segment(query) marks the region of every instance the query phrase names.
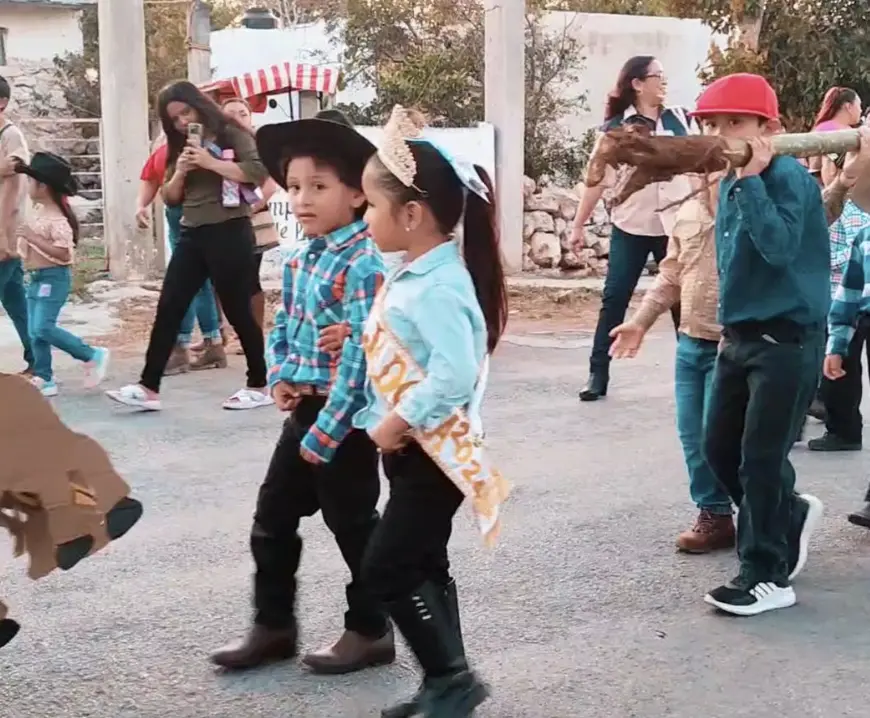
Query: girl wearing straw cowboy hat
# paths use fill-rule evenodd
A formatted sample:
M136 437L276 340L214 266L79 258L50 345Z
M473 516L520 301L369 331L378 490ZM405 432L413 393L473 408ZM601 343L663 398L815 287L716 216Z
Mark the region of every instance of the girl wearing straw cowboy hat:
M72 267L79 238L79 223L67 199L77 193L77 183L66 160L52 153L36 152L29 164L19 163L16 172L29 176L29 193L34 205L33 210L17 231L19 252L23 258L27 288L28 326L34 356L32 382L48 397L57 395L58 388L53 375L51 349L57 347L87 365L86 387L94 388L105 378L110 356L109 349L93 347L57 325L58 317L70 293L72 282Z

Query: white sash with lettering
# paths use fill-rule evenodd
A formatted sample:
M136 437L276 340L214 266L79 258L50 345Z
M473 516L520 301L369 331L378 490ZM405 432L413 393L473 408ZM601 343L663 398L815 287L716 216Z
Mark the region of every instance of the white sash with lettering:
M424 450L455 485L470 499L471 507L487 546L493 545L500 531L501 505L509 495L509 485L502 475L493 465L483 442L483 434L480 426L473 426L466 411L455 408L451 415L438 426L430 430L412 429L409 434ZM378 293L364 331L362 342L367 362L367 377L375 394L392 409L396 407L405 391L425 379L426 374L386 324L383 304L388 282ZM482 398L488 371L488 356L484 363L470 407L478 407Z

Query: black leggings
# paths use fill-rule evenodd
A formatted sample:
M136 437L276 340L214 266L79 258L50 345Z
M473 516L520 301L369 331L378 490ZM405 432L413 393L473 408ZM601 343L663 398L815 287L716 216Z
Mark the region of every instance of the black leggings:
M406 596L427 581L446 587L450 580L447 546L452 532L453 517L463 502L464 495L415 442L398 452L383 455L383 467L390 484L390 495L380 522L369 540L362 567L363 583L374 598L386 604Z
M211 279L227 319L236 332L246 356L247 368L247 386L251 388L264 388L267 383L263 333L254 319L251 308L250 276L254 263L252 227L249 218L237 218L218 224L192 228L183 226L180 240L173 253L166 272L146 355L146 363L140 379L141 385L152 391L158 392L165 367L171 354L184 316L193 299L207 279Z
M260 276L263 257L263 251L255 251L251 290L251 297L255 296L263 292Z

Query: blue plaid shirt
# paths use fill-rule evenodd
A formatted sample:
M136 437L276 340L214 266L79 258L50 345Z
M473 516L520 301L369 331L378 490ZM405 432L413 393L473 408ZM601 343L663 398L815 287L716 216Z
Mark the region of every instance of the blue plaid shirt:
M858 232L852 244L849 260L834 294L828 317L829 335L826 353L832 355L847 356L849 346L854 335L859 314L870 313L870 228L866 227Z
M383 282L384 268L380 253L372 241L365 222L357 221L325 236L306 240L286 258L283 276L282 305L276 314L275 325L268 339L267 354L270 388L279 382L329 389L328 400L302 441L302 450L315 461L329 462L352 427L352 416L365 405L366 364L361 344L361 336L375 296ZM317 348L320 330L345 321L351 331L338 358Z

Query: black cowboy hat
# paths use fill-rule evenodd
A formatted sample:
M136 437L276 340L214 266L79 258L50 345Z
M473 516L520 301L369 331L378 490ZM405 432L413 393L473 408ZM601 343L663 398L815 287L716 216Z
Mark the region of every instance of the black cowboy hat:
M55 154L46 152L35 152L29 164L19 162L14 171L31 177L37 181L50 187L63 195L72 196L78 193L78 183L72 172L71 165L63 158Z
M350 170L358 171L360 178L368 160L377 152L377 147L355 129L349 119L339 110L322 110L313 118L263 126L256 132L256 141L259 154L271 176L282 188L286 189L286 171L289 158L298 152L323 150L331 154L339 154L347 163Z

